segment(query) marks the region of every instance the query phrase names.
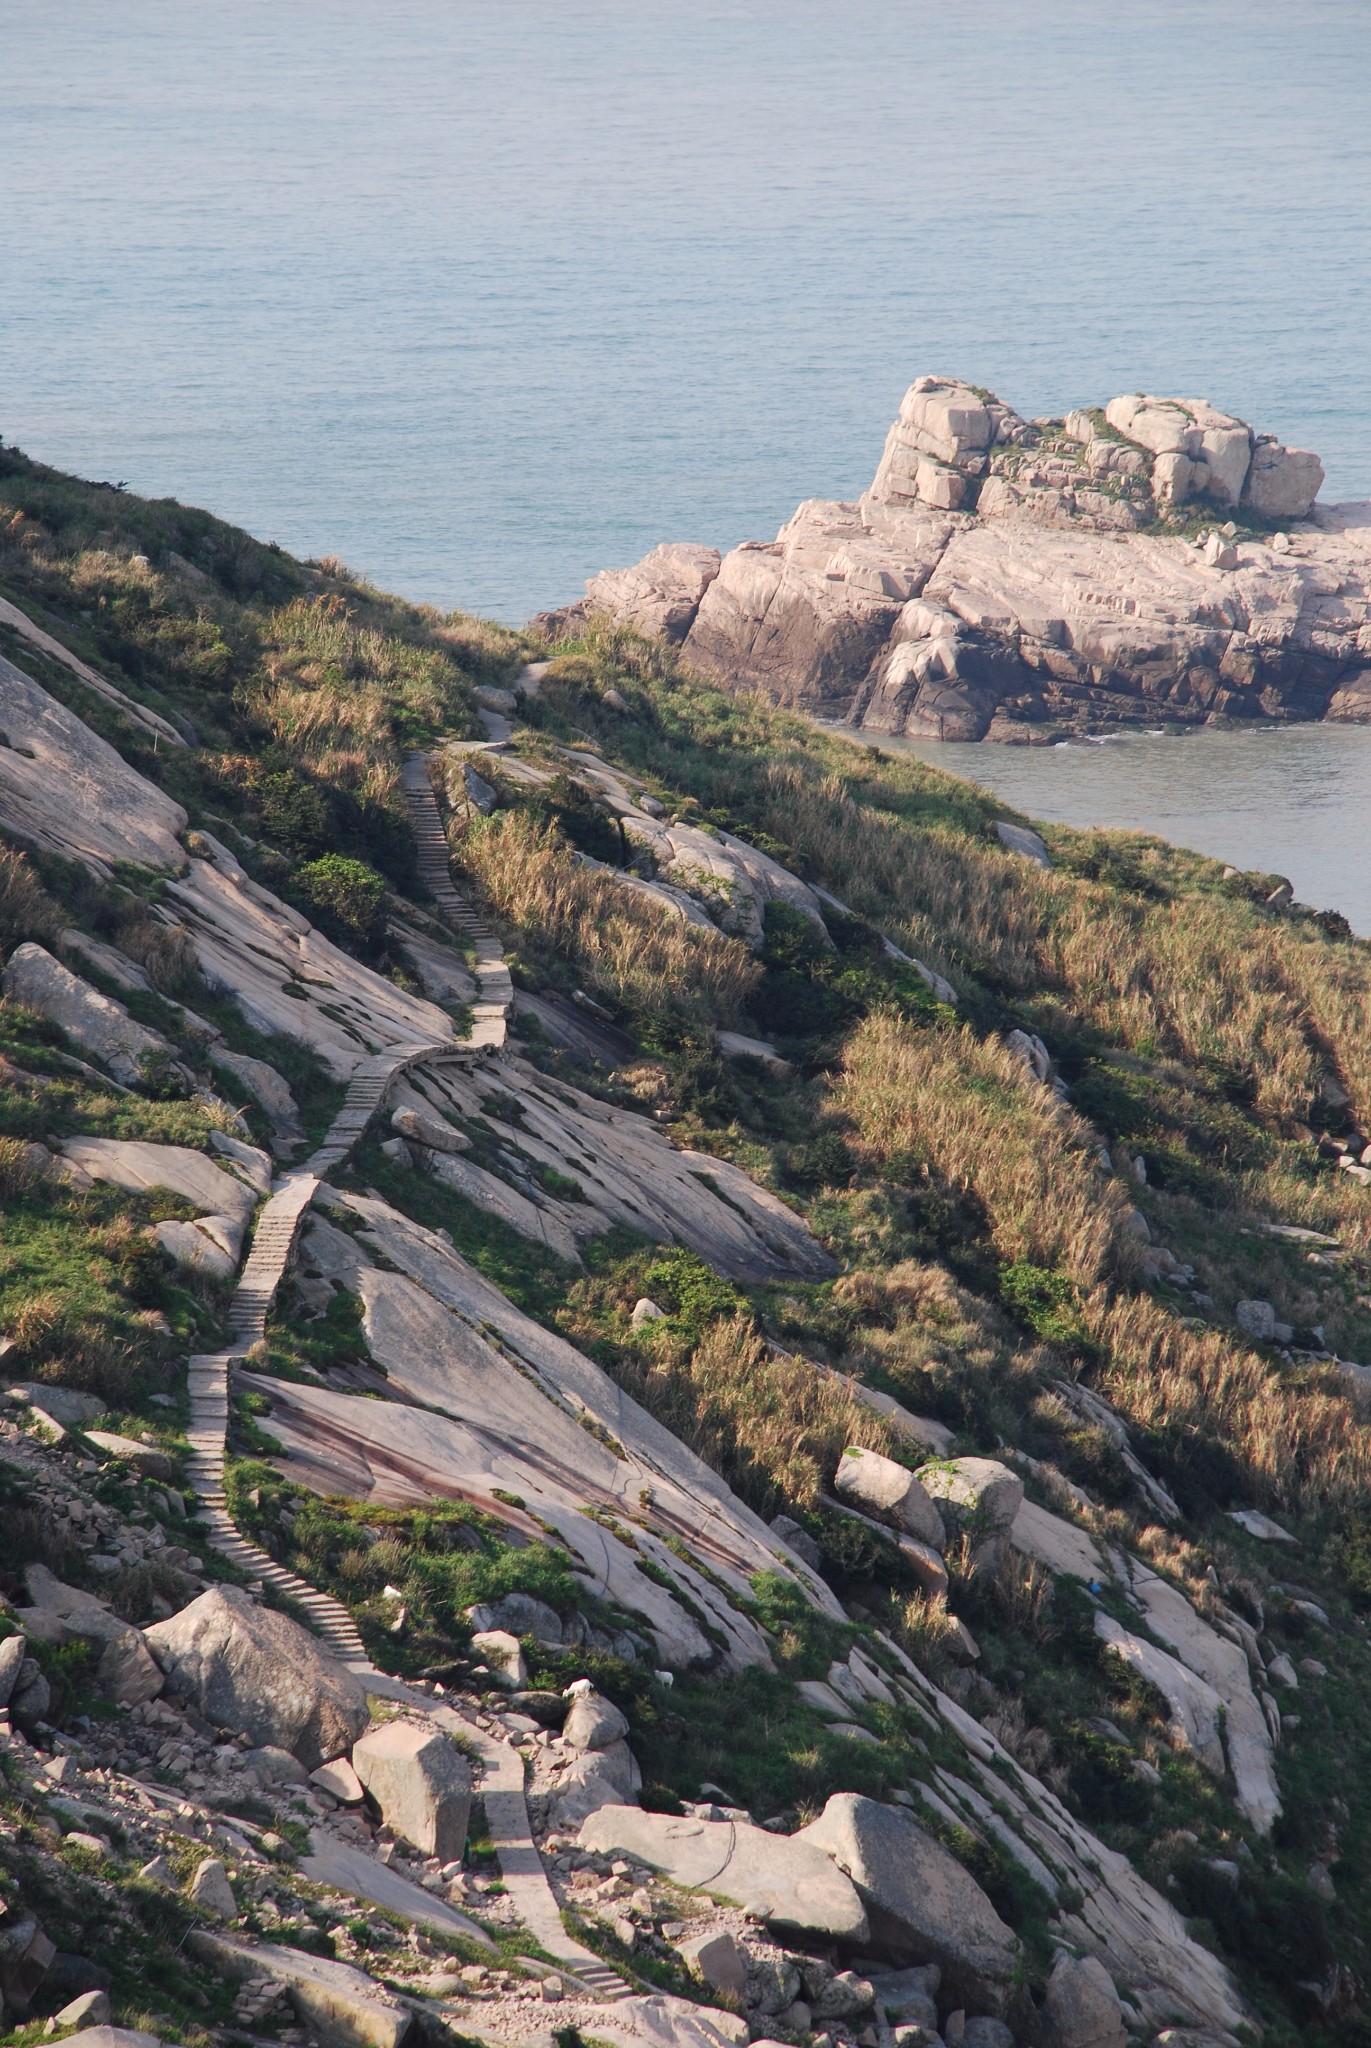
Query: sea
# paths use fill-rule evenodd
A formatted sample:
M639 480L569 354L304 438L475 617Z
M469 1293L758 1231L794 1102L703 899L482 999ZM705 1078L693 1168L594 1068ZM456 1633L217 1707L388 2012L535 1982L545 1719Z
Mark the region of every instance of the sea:
M852 497L869 480L904 387L920 372L951 373L991 387L1029 416L1138 389L1202 396L1325 458L1325 499L1371 497L1371 36L1360 0L1034 0L498 0L235 0L232 6L169 7L164 0L0 0L0 436L63 468L199 504L305 555L335 554L385 588L514 622L578 596L587 577L670 538L730 545L770 535L805 496ZM1371 930L1367 740L1332 731L1179 741L1144 775L1152 741L1020 756L951 750L1030 811L1085 807L1096 822L1131 822L1139 806L1174 836L1290 873L1300 893Z

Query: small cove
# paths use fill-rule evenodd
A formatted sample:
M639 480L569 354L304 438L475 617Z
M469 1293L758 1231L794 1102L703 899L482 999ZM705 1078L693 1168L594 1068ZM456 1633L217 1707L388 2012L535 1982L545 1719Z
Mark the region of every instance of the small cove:
M1371 938L1371 728L1313 724L1199 731L1186 735L1134 734L1028 749L875 736L829 727L884 752L911 755L987 789L1029 817L1080 827L1103 827L1145 832L1244 868L1279 872L1290 879L1301 904L1343 912L1358 935Z

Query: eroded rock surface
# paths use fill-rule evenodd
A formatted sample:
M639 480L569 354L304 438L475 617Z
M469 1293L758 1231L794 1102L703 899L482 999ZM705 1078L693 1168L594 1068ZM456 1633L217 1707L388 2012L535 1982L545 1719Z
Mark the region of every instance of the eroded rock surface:
M1316 508L1323 467L1310 451L1286 448L1201 399L1128 395L1055 421L1027 422L994 396L946 378L919 377L906 394L871 487L856 504L809 499L770 543L745 542L707 574L708 549L660 549L634 569L603 572L567 619L596 611L680 643L691 664L734 688L748 688L876 732L1031 743L1056 727L1170 718L1186 723L1232 718L1371 718L1371 505ZM1164 529L1177 507L1215 521L1208 546Z

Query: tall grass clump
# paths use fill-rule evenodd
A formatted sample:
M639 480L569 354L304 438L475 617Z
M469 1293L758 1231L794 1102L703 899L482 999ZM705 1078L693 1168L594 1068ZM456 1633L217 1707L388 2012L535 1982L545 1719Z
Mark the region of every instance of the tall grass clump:
M1204 1490L1308 1508L1349 1503L1371 1482L1371 1433L1355 1420L1345 1395L1289 1376L1230 1335L1196 1328L1136 1289L1140 1246L1128 1227L1130 1200L1123 1183L1100 1173L1089 1127L1032 1082L1002 1046L977 1040L969 1030L922 1032L887 1014L867 1018L850 1039L837 1096L873 1166L912 1179L924 1172L938 1187L976 1204L1001 1261L1068 1282L1081 1353L1093 1361L1101 1388L1125 1416L1167 1452L1171 1469Z
M918 1030L888 1011L864 1019L848 1042L836 1099L872 1160L916 1178L925 1174L956 1201L970 1197L985 1211L993 1247L1006 1266L1018 1261L1065 1273L1076 1286L1091 1287L1110 1275L1134 1270L1126 1223L1131 1206L1122 1186L1099 1171L1097 1138L1088 1125L1028 1077L1023 1066L997 1041L980 1039L965 1025L948 1032Z
M576 863L560 834L522 813L500 812L473 824L459 848L460 863L498 917L517 932L531 956L556 954L572 964L586 988L634 1020L652 1038L680 1039L737 1020L760 981L760 968L742 943L692 925L632 895L608 875Z
M644 1406L726 1480L759 1513L768 1518L787 1505L811 1509L830 1484L846 1445L857 1443L899 1458L902 1442L886 1420L860 1401L843 1378L798 1355L773 1350L760 1335L750 1315L741 1313L712 1322L692 1345L684 1346L665 1333L616 1366L617 1376Z

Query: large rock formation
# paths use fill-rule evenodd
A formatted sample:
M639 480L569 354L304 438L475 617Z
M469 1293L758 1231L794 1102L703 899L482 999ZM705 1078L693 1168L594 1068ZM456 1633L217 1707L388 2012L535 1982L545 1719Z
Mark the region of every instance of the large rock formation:
M844 1793L830 1797L821 1815L794 1838L822 1850L851 1878L868 1912L873 1948L896 1962L938 1962L948 1985L977 2010L999 2012L1006 2005L1018 1963L1018 1943L965 1868L906 1814L859 1795Z
M870 488L857 503L806 501L771 543L747 542L720 559L704 547L662 546L633 569L604 572L590 582L585 603L552 619L553 629L596 613L677 642L692 665L723 682L880 733L1034 743L1060 730L1128 721L1371 718L1371 504L1313 510L1324 470L1312 452L1284 447L1205 401L1130 394L1056 420L1026 421L994 396L952 380L921 376L907 392ZM1193 529L1204 518L1220 529L1206 540Z
M234 1588L217 1588L200 1596L180 1613L146 1631L146 1640L166 1676L168 1691L187 1698L213 1725L247 1733L257 1745L280 1745L311 1769L348 1749L369 1724L369 1711L363 1683L300 1625Z
M397 1719L367 1731L353 1747L352 1764L362 1785L374 1799L387 1826L426 1856L438 1856L443 1862L462 1858L470 1815L472 1784L470 1766L450 1738L440 1731Z

